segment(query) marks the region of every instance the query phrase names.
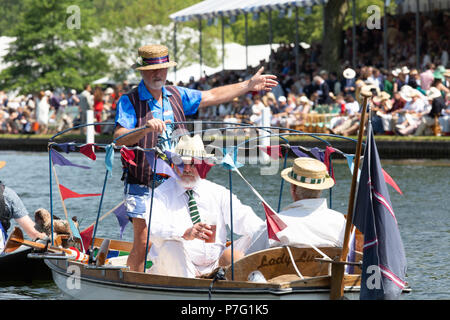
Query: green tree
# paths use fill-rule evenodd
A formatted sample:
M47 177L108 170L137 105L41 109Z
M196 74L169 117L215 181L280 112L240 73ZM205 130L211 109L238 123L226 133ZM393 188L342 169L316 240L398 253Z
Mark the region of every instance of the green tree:
M16 39L11 45L8 53L4 58L4 62L9 66L0 73L0 86L7 89L20 89L21 93L35 92L41 90L51 88L72 88L81 89L84 83L101 77L107 65L106 55L92 44L92 37L98 29L93 17L94 9L90 2L78 0L45 0L39 1L25 0L22 7L23 13L21 21L14 27L12 34Z

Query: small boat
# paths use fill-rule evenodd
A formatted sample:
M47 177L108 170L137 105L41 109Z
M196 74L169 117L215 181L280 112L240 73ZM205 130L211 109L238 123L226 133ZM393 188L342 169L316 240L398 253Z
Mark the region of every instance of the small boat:
M42 259L30 259L26 256L31 253L33 249L25 245L21 245L18 249L13 252L0 254L0 283L7 283L20 282L31 283L35 281L52 281L52 274L50 270L46 265Z
M322 262L322 255L311 248L283 247L275 247L253 253L239 260L234 262L234 280L232 280L232 266L225 268L221 280L211 279L175 277L128 271L125 265L126 256L110 259L104 266L91 266L77 261L46 259L46 263L52 272L55 283L64 293L77 299L129 299L133 300L146 299L226 299L230 300L239 299L273 299L277 300L292 299L298 300L303 299L311 300L322 299L329 299L332 278L330 264ZM346 274L344 278L344 285L345 297L351 299L358 299L361 279L360 274ZM131 243L120 241L113 241L108 250L118 250L131 247ZM342 249L334 247L323 248L319 250L331 257L338 257ZM248 276L256 270L262 278L257 281L248 281ZM363 256L358 253L358 262ZM97 239L96 243L100 243L101 239Z

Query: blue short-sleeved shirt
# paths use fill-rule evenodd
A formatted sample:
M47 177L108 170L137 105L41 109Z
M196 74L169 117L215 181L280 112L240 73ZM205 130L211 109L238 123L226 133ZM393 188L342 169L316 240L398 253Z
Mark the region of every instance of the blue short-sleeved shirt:
M163 120L170 120L174 123L174 119L172 107L168 98L171 94L164 86L162 89L163 103L162 107L153 97L144 84L142 79L138 86L139 100L147 100L150 111L151 110L153 117ZM127 129L133 129L136 127L137 119L134 108L127 95L122 95L117 104L115 123L118 124ZM176 86L180 94L185 115L191 115L196 113L200 104L202 97L202 91ZM167 130L163 133L163 137L166 139L166 143L162 146L165 150L170 147L170 139L172 132L172 127L167 125Z

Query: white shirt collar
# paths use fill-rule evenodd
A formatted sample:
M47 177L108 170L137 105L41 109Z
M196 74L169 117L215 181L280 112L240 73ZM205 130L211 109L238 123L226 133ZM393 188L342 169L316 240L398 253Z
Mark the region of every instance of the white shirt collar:
M315 199L307 199L299 200L291 204L284 208L283 209L282 211L286 211L295 208L300 208L298 207L307 208L318 208L323 207L327 208L327 202L326 198L317 198Z

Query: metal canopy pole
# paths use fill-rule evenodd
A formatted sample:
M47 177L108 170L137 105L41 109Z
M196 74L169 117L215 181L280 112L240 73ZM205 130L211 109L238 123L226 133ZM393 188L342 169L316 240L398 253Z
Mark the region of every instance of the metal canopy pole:
M296 75L298 78L299 74L299 32L298 27L299 29L298 16L298 8L296 5L295 10L295 53L296 71Z
M416 0L416 66L417 70L421 70L419 69L420 67L420 24L419 9L420 11L419 4L419 0Z
M174 52L174 61L177 61L177 43L176 39L177 31L177 22L174 22L174 36L173 40ZM176 78L177 68L178 67L174 66L174 84L176 84Z
M222 69L224 72L225 68L224 64L225 62L225 56L224 39L224 26L225 22L224 17L225 16L221 15L221 26L222 48Z
M384 13L383 32L383 52L384 68L387 69L388 69L388 53L387 34L387 27L388 29L387 18L388 20L387 11L388 7L387 6L387 2L388 1L384 0Z
M247 11L244 15L245 21L245 42L246 60L246 69L248 69L248 16Z
M352 65L355 70L356 67L356 63L357 65L356 58L357 51L356 48L356 5L355 0L352 0Z
M268 13L269 32L269 43L270 49L269 60L269 64L270 72L272 72L272 58L271 60L270 55L272 52L272 42L273 38L272 31L272 10L270 7Z
M199 17L199 48L200 70L200 78L202 78L202 20L200 16Z

